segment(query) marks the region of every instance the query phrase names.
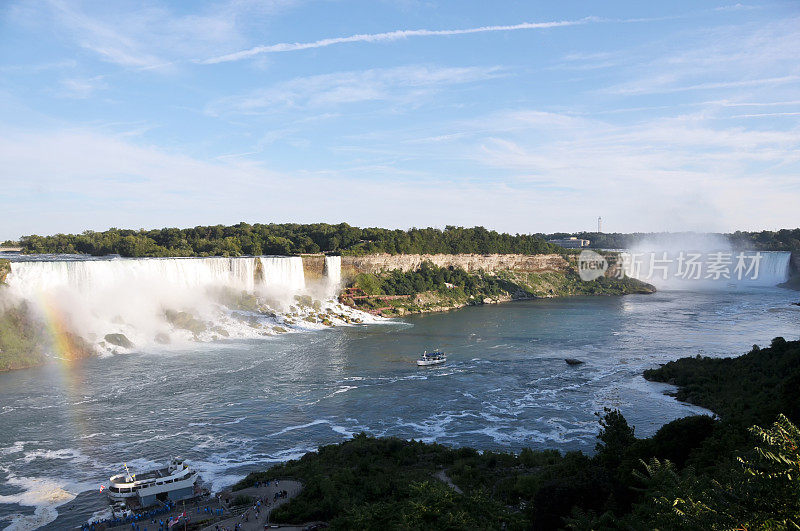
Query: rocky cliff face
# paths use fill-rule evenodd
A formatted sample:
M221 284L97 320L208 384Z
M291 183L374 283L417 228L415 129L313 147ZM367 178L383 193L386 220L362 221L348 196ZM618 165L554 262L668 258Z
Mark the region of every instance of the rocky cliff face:
M322 278L324 274L325 255L321 254L310 254L306 255L302 255L303 267L304 274L306 281L318 279Z
M779 286L800 291L800 252L792 252L790 259L790 272L788 281Z
M11 270L10 265L10 261L6 259L0 259L0 284L5 283L6 278Z
M536 273L551 271L566 271L570 264L563 256L554 254L544 255L497 254L480 255L476 254L461 254L457 255L443 254L409 254L403 255L376 254L363 256L342 256L342 275L346 278L352 278L360 273L378 274L382 272L394 270L410 271L418 269L423 262L428 261L439 267L454 267L463 269L468 272L483 271L489 273L508 270Z
M654 293L655 287L632 278L616 278L617 261L615 256L605 256L611 264L605 275L593 281L582 281L577 270L578 256L570 254L532 255L473 254L453 255L400 255L377 254L364 256L342 256L342 273L348 287L340 297L340 302L378 315L391 316L448 310L468 305L497 303L520 299L560 297L582 295L616 295ZM447 277L452 272L440 270L450 268L461 270L461 276ZM421 267L427 262L432 264L432 268ZM463 276L465 271L469 277L468 282Z

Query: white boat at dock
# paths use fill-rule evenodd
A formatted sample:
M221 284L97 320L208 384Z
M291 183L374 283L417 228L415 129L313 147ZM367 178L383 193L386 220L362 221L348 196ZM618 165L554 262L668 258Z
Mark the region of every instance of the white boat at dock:
M138 502L139 507L148 507L160 502L177 501L192 498L195 494L195 483L198 478L197 472L193 470L181 459L175 458L166 467L140 473L132 473L125 464L125 472L111 477L109 487L105 489L109 498L114 502Z

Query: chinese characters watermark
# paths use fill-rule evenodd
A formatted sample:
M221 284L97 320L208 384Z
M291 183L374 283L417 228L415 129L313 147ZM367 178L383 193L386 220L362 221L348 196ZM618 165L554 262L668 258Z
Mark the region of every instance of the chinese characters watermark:
M698 280L727 281L759 280L759 269L763 256L761 252L747 252L719 251L707 252L685 251L674 252L664 251L638 252L627 252L619 253L617 263L611 268L606 258L593 251L581 251L578 261L578 271L582 280L591 281L605 275L608 270L610 276L616 278L630 277L645 281L656 280Z

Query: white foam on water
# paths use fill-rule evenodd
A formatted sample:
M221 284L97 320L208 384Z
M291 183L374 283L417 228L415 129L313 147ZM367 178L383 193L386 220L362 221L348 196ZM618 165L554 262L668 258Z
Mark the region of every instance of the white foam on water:
M305 424L290 426L284 428L277 432L267 435L269 437L273 437L277 436L282 435L291 431L304 429L310 427L322 424L330 424L330 421L323 419L318 419L311 422Z
M36 450L25 452L23 459L22 457L22 462L29 463L37 459L52 459L65 460L77 463L87 463L91 461L90 458L77 449L65 448L67 449L49 450Z
M81 492L95 488L89 483L71 483L53 478L22 477L11 475L6 480L6 485L21 489L18 493L7 495L0 495L0 504L16 504L24 506L35 507L33 514L26 514L18 513L10 515L11 524L6 527L6 531L25 531L37 529L50 523L58 517L57 507L73 500Z
M203 481L212 492L217 492L233 484L247 476L246 472L236 473L235 470L250 469L256 466L280 463L299 458L309 452L315 451L316 447L306 446L298 446L270 454L257 454L249 453L245 450L234 450L226 452L213 454L204 460L192 460L190 464L194 469L198 471Z
M113 512L110 506L94 512L88 520L87 523L99 522L113 517Z
M24 441L15 441L10 447L0 448L0 455L9 455L9 454L22 452L24 449Z
M36 507L33 514L24 514L16 513L9 516L10 524L4 528L4 531L30 531L38 529L56 520L59 515L55 507L47 506Z

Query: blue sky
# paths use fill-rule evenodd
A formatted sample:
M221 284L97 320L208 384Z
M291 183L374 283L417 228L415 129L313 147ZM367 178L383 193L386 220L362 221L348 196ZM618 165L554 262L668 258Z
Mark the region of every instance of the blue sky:
M607 231L775 229L800 226L800 2L689 2L375 1L232 0L220 2L103 2L22 0L0 6L0 240L35 233L246 222L336 222L387 227L479 225L510 232L591 231L600 215Z

